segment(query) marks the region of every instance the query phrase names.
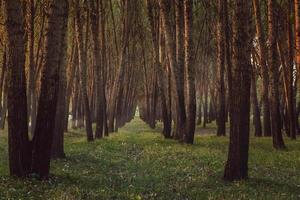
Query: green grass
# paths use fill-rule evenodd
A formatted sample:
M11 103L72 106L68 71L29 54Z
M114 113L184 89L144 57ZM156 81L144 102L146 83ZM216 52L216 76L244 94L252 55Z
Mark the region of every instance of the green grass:
M7 141L5 134L1 131L0 144L0 199L84 199L88 200L99 199L164 199L168 200L203 199L300 199L300 142L286 139L288 151L273 151L270 138L251 138L249 165L249 180L240 182L230 183L222 181L223 170L227 155L228 138L223 137L219 138L212 135L196 136L195 146L183 145L171 140L166 140L159 134L160 130L150 130L141 120L135 120L108 138L88 144L82 130L66 134L65 150L67 159L53 161L51 167L52 178L46 182L40 182L36 180L18 180L8 176ZM209 127L210 132L214 132L213 128Z

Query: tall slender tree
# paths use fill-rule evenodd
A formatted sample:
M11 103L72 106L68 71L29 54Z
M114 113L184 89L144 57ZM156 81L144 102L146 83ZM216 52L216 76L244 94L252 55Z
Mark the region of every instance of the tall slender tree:
M226 133L226 119L225 100L226 98L224 74L225 74L225 46L224 39L225 41L224 14L224 1L222 0L218 0L218 12L217 33L217 68L218 72L217 76L218 88L218 98L217 129L217 135L220 136L224 136Z
M75 19L76 26L75 24L76 30L76 37L78 48L79 72L80 70L80 83L83 101L84 107L86 132L88 141L93 141L94 139L92 125L91 113L90 110L89 99L87 91L87 53L84 48L83 42L84 40L82 26L83 28L82 13L82 9L79 0L76 0L76 21ZM85 26L89 26L88 22ZM88 15L87 18L89 17Z
M185 143L193 144L194 142L195 127L196 119L196 100L195 77L195 67L193 59L194 54L193 39L193 0L184 0L184 20L185 24L184 33L185 37L184 37L185 59L185 67L187 74L186 73L187 79L187 98L186 102L187 106L187 130L186 138L184 138Z

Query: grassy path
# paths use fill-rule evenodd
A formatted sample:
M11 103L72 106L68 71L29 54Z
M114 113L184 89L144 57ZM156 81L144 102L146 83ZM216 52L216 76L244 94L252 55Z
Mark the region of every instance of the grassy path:
M159 134L160 130L150 130L139 118L135 120L108 138L88 144L82 131L76 131L66 134L66 141L65 146L67 158L62 160L57 160L52 163L52 171L53 175L50 181L41 183L35 180L16 180L8 176L7 167L7 151L6 138L1 132L0 141L0 199L85 199L89 200L98 199L198 199L300 199L300 142L287 140L288 151L278 153L271 148L271 138L251 138L250 155L250 178L247 182L227 183L221 180L227 150L228 138L218 138L214 136L197 136L195 145L191 146L179 144L175 141L163 139Z

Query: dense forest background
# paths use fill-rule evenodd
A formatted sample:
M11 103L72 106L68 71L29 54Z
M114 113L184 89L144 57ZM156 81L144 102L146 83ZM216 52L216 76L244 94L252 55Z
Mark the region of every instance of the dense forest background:
M249 141L253 138L259 141L273 141L264 145L273 147L277 151L289 151L289 144L298 138L300 132L299 117L300 111L299 88L300 54L300 0L117 0L0 0L0 127L7 134L8 166L10 175L21 178L34 176L42 180L49 180L51 159L65 159L65 135L75 130L83 130L88 142L107 138L135 118L136 114L154 130L162 127L161 133L166 140L171 139L182 145L194 145L198 129L216 124L216 130L209 133L220 137L229 136L228 155L222 179L229 181L248 179Z

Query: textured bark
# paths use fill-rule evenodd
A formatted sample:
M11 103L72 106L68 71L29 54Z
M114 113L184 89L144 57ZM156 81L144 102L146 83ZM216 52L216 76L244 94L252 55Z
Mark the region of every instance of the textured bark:
M165 92L167 91L165 87L164 78L164 72L162 68L162 65L159 58L159 42L157 38L158 33L157 35L155 28L153 13L153 6L150 0L147 1L148 11L148 15L151 27L152 39L152 45L154 54L155 72L157 74L158 78L158 84L160 95L161 101L162 115L164 128L163 131L165 138L170 138L171 136L171 119L169 118L167 106L167 101Z
M185 49L185 66L187 74L187 127L187 131L186 138L183 140L187 143L192 144L194 143L194 139L196 118L196 100L195 77L195 66L193 61L194 51L192 35L193 27L193 0L185 0L184 3L184 15L185 29L184 27L185 33L184 47Z
M185 138L186 133L186 115L184 95L184 76L182 63L182 57L180 51L176 52L175 49L182 47L182 45L175 44L171 29L171 25L169 17L170 7L169 2L165 0L160 0L159 3L160 7L160 11L162 18L165 33L166 47L170 64L171 71L172 75L175 99L176 113L176 130L177 128L176 134L180 137ZM180 12L181 8L177 8L179 13L177 13L177 17L178 23L177 29L182 26L179 18L181 16ZM178 33L177 37L182 37L182 33ZM182 6L180 4L176 6ZM180 63L177 62L179 59ZM177 31L179 32L183 30ZM180 39L179 41L176 43L179 43Z
M50 5L50 7L46 32L45 51L45 60L43 64L41 82L41 88L38 108L37 121L33 141L32 164L32 173L38 174L40 179L48 179L50 166L51 149L53 138L53 133L55 125L55 120L59 89L59 80L61 68L66 68L65 64L66 38L68 11L68 1L64 0L53 0Z
M281 149L285 147L283 140L281 129L280 103L279 96L279 85L278 87L279 79L279 66L276 41L277 43L277 34L276 23L275 19L274 14L276 7L275 0L268 0L268 44L269 42L268 51L268 62L270 69L270 98L269 96L270 102L271 124L272 135L273 139L273 147L277 149Z
M225 36L225 40L226 58L226 65L228 89L227 100L227 105L226 109L229 115L226 114L226 123L228 120L228 115L230 117L231 110L230 105L231 98L233 98L232 91L232 47L232 37L230 32L231 28L231 25L229 21L229 17L228 6L229 8L228 1L226 0L224 0L224 12Z
M234 36L233 47L233 69L232 95L235 97L231 99L231 104L230 135L230 140L228 156L224 174L224 179L229 181L240 180L248 177L248 161L249 139L250 104L251 69L251 62L250 58L251 48L250 32L251 18L250 12L251 2L247 0L236 0L233 2L234 6L233 27Z
M103 127L104 135L107 136L108 136L109 132L108 134L107 113L107 106L106 93L105 91L107 83L107 66L106 47L106 8L105 4L106 5L104 0L100 0L100 27L101 29L100 38L102 57L101 56L102 66L102 73L103 85L102 89L103 95L103 100L102 104L103 108Z
M101 64L101 56L99 47L100 41L100 39L98 33L100 25L99 24L99 13L97 9L95 9L99 7L99 2L97 1L95 6L95 2L91 1L89 1L90 12L91 24L92 35L92 39L94 46L93 48L94 64L96 76L96 91L97 95L96 102L96 126L95 137L99 139L103 137L103 131L104 119L103 121L104 113L104 109L103 107L104 99L103 70Z
M63 26L62 32L61 53L60 58L59 85L58 96L56 112L55 119L55 124L53 136L52 150L51 154L52 158L63 158L65 157L64 148L64 137L66 108L67 86L67 76L66 72L67 64L67 46L66 41L67 43L68 34L66 33L67 29L67 16L62 23L63 23L64 28Z
M218 12L217 33L217 70L218 96L218 100L217 107L218 105L217 116L217 135L220 136L224 136L226 133L226 111L225 106L226 102L225 101L226 97L224 76L225 72L225 42L224 44L225 37L224 32L225 34L224 21L224 1L222 0L218 0Z
M84 48L83 41L84 41L82 28L83 26L81 15L82 10L79 6L79 0L77 0L76 3L76 21L75 19L76 27L76 37L78 48L79 72L80 70L80 84L82 95L83 105L84 103L85 122L87 138L88 141L93 141L94 139L92 126L92 122L90 108L88 95L87 90L87 53Z
M109 117L108 128L109 132L112 132L117 131L118 127L117 126L118 122L117 115L118 113L121 109L122 101L124 89L124 82L126 71L126 59L128 55L128 49L130 28L131 22L129 21L130 9L130 5L131 1L129 0L125 0L124 3L123 18L122 39L122 48L119 60L118 59L119 65L116 77L116 79L113 84L112 94L109 112Z
M19 177L23 177L27 175L30 169L30 145L28 135L27 105L26 90L25 67L25 54L24 50L25 44L24 37L24 30L22 6L20 0L4 0L4 8L6 15L6 28L8 39L7 41L8 45L8 92L8 142L9 166L10 174Z
M295 46L296 50L295 55L295 59L297 66L297 68L300 72L300 0L294 0L295 17Z
M267 55L268 55L265 38L265 34L262 25L261 13L260 8L259 0L253 0L254 10L255 19L256 25L256 33L258 38L258 42L260 51L259 59L259 63L261 67L262 73L262 94L263 114L263 132L264 136L271 136L271 128L270 113L269 92L269 70L267 64Z
M287 97L287 103L289 119L289 134L292 139L296 139L296 120L295 113L296 105L295 107L296 101L296 91L293 85L294 79L294 52L293 37L292 16L293 16L292 11L293 6L292 5L292 0L288 0L288 12L286 18L287 22L287 32L286 30L287 38L287 52L288 50L287 57L287 86L288 90Z

